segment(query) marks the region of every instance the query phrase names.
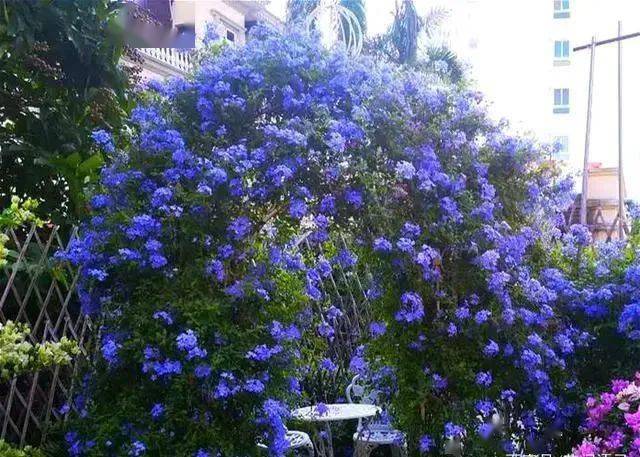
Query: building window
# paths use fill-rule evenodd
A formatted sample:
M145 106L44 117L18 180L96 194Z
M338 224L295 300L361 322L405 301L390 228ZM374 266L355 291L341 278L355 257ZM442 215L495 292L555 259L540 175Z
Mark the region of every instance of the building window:
M227 30L226 33L226 39L231 42L235 42L235 34L233 31L229 30Z
M554 89L554 102L553 113L569 113L569 88L562 88L560 89Z
M557 60L565 60L569 58L569 40L564 40L562 41L554 41L554 58Z
M553 145L553 152L552 156L555 160L568 161L569 157L569 136L558 136L554 138Z
M570 18L570 0L554 0L554 18Z

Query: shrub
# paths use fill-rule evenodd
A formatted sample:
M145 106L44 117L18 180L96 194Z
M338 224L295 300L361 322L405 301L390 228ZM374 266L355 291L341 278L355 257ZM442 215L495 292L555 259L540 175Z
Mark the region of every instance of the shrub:
M561 213L571 201L570 180L561 179L535 142L506 135L503 127L487 120L479 94L436 84L430 75L322 49L314 40L295 31L282 35L257 27L249 44L242 49L210 47L191 78L150 85L146 103L132 112L133 133L94 135L114 162L102 171L101 184L91 200L92 216L66 258L82 267L81 293L84 310L102 318L101 357L85 382L85 394L77 400L81 416L67 436L71 455L137 455L161 452L182 455L249 455L256 452L256 439L267 441L273 456L285 452L284 423L305 363L331 372L340 360L321 361L335 336L337 319L349 304L334 303L322 287L330 272L368 278L363 287L373 320L359 347L350 353L349 370L385 379L396 423L408 433L412 452L439 454L441 447L462 440L468 455L566 446L567 432L578 419L581 387L571 373L581 366L592 320L590 310L606 288L601 282L579 282L593 256L585 229L575 225L564 237L558 229ZM626 317L620 327L633 331L634 320ZM301 239L308 240L313 250L300 252Z

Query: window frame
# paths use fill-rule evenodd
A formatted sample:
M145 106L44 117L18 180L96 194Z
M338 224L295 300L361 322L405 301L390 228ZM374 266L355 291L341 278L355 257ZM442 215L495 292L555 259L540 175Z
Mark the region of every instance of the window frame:
M557 114L565 114L570 112L570 88L553 88L553 112Z
M553 0L554 14L554 18L559 19L566 18L570 18L570 6L571 8L570 0Z
M570 40L554 40L554 60L568 60L570 57L571 48L570 47Z

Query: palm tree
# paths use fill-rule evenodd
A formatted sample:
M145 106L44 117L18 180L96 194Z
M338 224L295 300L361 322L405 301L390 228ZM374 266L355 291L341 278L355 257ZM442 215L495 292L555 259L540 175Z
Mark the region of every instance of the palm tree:
M385 34L367 40L364 47L368 53L384 57L393 62L423 68L435 73L442 74L445 68L444 75L454 82L460 81L463 76L463 70L455 54L445 46L427 46L424 52L420 52L420 39L423 34L428 39L432 37L446 16L446 11L438 8L433 9L424 17L420 16L415 6L414 0L396 0L396 6L393 23Z
M287 0L287 22L303 22L314 9L319 5L321 0ZM366 13L364 3L365 0L339 0L340 5L341 5L349 10L355 15L359 22L363 34L366 34Z
M417 58L418 42L420 32L424 27L424 21L419 15L414 4L413 0L403 0L400 5L396 0L396 8L394 20L389 31L390 39L398 54L398 62L404 64L414 64Z

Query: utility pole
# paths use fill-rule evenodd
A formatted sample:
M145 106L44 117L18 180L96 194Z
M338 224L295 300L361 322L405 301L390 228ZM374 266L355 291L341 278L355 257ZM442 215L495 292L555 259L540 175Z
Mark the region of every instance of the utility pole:
M581 197L580 220L580 224L586 224L587 214L588 175L589 153L589 148L591 129L591 118L594 63L595 47L612 43L617 43L618 49L618 195L619 199L618 204L618 235L621 240L624 236L625 223L624 206L624 189L623 182L624 178L622 144L622 63L621 42L628 39L640 37L640 32L636 32L624 35L621 32L621 21L618 21L618 30L617 37L611 38L596 42L593 36L590 44L578 46L573 48L573 52L590 49L591 56L590 60L589 81L587 108L587 123L585 135L585 151L583 167L582 193Z
M618 205L618 239L622 240L624 236L625 220L624 208L623 169L622 123L622 66L621 39L620 41L622 26L620 21L618 21L618 39L617 43L618 59L618 194L619 198Z
M588 181L589 154L591 127L592 104L593 94L594 64L596 43L595 36L592 36L590 48L590 63L588 87L587 112L585 138L585 145L583 166L582 185L580 215L580 224L586 225L587 221L587 203Z

